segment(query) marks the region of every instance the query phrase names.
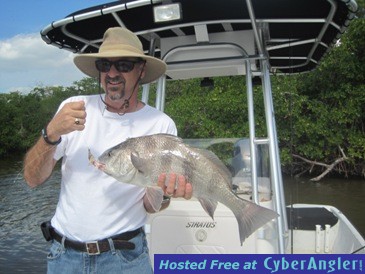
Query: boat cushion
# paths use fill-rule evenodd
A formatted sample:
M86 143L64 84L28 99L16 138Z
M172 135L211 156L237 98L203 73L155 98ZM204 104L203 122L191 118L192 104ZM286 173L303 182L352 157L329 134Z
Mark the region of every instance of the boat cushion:
M303 230L315 230L317 225L321 225L321 229L325 229L325 225L333 226L338 222L338 218L330 211L323 207L308 207L301 208L287 207L288 225L290 229Z

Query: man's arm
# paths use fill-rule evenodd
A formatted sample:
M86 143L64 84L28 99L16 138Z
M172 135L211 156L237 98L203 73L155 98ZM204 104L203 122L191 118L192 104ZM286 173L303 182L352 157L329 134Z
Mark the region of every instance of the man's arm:
M43 183L50 176L55 165L57 161L53 157L55 152L56 146L52 146L48 144L44 141L42 136L31 149L27 153L24 160L24 176L25 180L30 187L35 187Z
M57 161L53 157L56 149L56 145L52 145L46 142L42 136L31 149L27 153L24 160L24 177L27 183L31 187L35 187L43 183L50 176ZM46 129L49 142L55 142L60 139L61 135L69 133L76 130L80 131L84 129L86 120L85 104L83 101L66 103L49 123ZM76 125L75 120L76 118L78 122Z

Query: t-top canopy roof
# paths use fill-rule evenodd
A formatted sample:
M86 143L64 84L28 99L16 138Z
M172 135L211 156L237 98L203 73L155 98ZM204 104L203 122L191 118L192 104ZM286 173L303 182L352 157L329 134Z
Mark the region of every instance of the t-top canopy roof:
M282 73L296 73L312 70L331 46L335 44L348 25L350 20L354 18L357 7L355 0L223 0L171 0L167 1L159 0L121 0L78 11L61 20L52 23L41 31L41 35L45 42L64 49L79 53L97 52L102 40L104 32L110 27L121 26L125 27L136 33L142 42L145 52L165 60L168 65L168 76L175 78L199 77L240 74L245 72L237 68L231 71L226 67L221 66L204 73L203 67L200 72L187 73L206 61L220 63L231 61L235 62L243 56L250 59L254 69L258 67L260 58L268 58L271 72ZM153 7L167 3L181 3L182 19L165 23L155 23L153 16ZM186 72L181 75L175 72L180 68Z

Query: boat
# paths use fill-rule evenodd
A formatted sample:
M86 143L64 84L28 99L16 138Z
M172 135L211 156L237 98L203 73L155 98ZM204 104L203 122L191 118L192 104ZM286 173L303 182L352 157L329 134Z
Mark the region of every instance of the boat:
M48 44L77 53L88 53L97 52L106 29L115 26L127 27L139 37L147 54L160 58L167 63L167 72L156 83L157 89L155 107L163 111L165 107L166 81L200 78L208 84L212 77L242 76L246 82L248 103L248 113L250 129L248 136L224 139L185 140L188 144L209 149L218 143L230 144L225 161L230 164L233 174L234 190L239 196L276 211L279 217L260 228L241 244L239 240L237 223L231 211L219 203L213 221L205 212L197 200L175 199L166 210L150 216L148 223L145 227L152 261L155 254L336 254L364 253L365 242L363 237L340 210L330 205L312 204L295 204L287 206L285 201L270 77L274 74L288 75L307 72L315 69L323 57L336 43L355 15L358 6L354 0L244 0L170 0L120 0L78 11L48 25L41 32L42 39ZM258 137L255 128L255 111L253 101L253 79L261 79L263 91L263 103L266 117L267 133L265 137ZM142 99L145 103L149 100L150 85L144 85Z

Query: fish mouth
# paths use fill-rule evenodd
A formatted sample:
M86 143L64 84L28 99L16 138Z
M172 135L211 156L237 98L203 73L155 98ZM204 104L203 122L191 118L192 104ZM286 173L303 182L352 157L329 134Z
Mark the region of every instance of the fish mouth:
M92 154L89 148L88 150L88 154L89 162L98 169L102 171L104 171L106 166L102 163L97 161L93 155Z

